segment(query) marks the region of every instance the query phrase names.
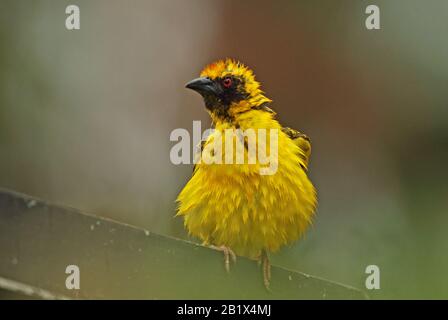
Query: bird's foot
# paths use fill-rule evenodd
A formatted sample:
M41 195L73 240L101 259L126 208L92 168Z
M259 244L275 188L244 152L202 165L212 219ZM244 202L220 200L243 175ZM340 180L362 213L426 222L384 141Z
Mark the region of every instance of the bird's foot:
M271 266L267 252L264 250L263 249L258 263L262 265L263 275L263 280L265 288L269 291L270 291L271 270Z
M209 247L212 249L223 252L224 256L225 268L227 272L230 272L230 261L231 259L233 263L236 263L236 256L235 254L230 248L223 245L224 246L218 246L210 245Z

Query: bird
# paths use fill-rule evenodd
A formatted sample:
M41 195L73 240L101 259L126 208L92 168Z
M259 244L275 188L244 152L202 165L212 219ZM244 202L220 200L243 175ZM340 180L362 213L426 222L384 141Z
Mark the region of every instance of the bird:
M219 138L223 137L226 130L261 130L276 131L278 148L276 164L276 171L272 174L261 174L262 163L257 157L253 163L210 163L206 161L196 161L191 177L177 197L177 216L182 216L189 235L200 239L204 245L224 253L225 270L230 271L230 262L236 262L236 256L246 257L258 261L261 266L264 286L269 290L271 282L271 267L269 255L276 252L282 247L293 243L302 237L313 221L317 205L317 192L308 176L308 168L311 151L311 142L308 136L301 132L281 125L277 119L277 114L272 108L272 100L265 94L251 69L236 59L226 58L207 65L201 72L199 77L187 83L186 88L196 91L202 96L205 107L211 118L213 130L199 145L197 155L201 159L213 156L214 149L209 147ZM248 136L243 136L238 139L244 146L244 160L248 160ZM256 147L261 145L259 136L255 141ZM226 150L221 149L220 157L225 157Z

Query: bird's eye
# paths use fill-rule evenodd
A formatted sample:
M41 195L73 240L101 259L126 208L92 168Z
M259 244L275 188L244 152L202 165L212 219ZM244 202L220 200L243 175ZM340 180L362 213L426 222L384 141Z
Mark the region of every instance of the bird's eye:
M225 88L227 88L231 87L232 83L232 79L229 77L227 77L223 79L222 83Z

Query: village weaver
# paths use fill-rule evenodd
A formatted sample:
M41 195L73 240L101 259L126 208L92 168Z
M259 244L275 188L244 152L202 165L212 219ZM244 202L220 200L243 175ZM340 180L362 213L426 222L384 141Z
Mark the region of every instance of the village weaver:
M265 95L251 70L240 62L231 59L227 59L210 64L201 72L200 77L187 83L186 87L200 93L212 120L214 131L203 141L199 156L204 156L206 146L214 141L226 129L278 130L278 167L274 174L260 174L260 163L224 164L199 162L195 165L192 176L177 198L178 206L177 215L184 216L184 224L190 235L197 237L210 247L224 252L226 270L229 270L230 260L236 261L236 255L258 260L262 265L264 285L269 288L271 275L268 253L277 251L281 247L298 239L305 231L310 224L316 208L317 198L315 189L307 176L307 170L311 149L310 140L306 135L290 128L282 127L276 119L276 114L270 107L272 101ZM247 140L243 142L247 150ZM256 140L259 145L261 140Z

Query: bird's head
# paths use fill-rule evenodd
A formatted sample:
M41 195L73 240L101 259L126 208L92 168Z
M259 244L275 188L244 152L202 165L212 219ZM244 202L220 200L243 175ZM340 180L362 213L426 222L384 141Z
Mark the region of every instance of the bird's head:
M186 87L195 91L201 94L204 100L206 108L214 115L220 117L227 117L237 112L242 112L261 105L272 101L264 95L260 88L260 84L255 79L253 72L248 67L237 61L230 59L215 62L205 67L199 77L187 83Z

